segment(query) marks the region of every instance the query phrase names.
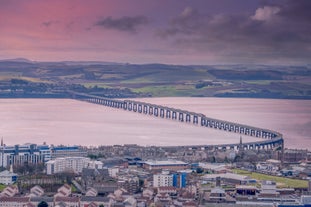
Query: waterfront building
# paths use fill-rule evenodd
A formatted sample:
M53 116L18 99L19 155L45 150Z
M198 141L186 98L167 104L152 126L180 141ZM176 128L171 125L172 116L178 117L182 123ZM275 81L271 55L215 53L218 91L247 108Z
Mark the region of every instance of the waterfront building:
M54 146L52 145L50 146L46 144L40 145L28 143L21 145L7 146L3 144L0 147L0 166L5 168L11 165L15 166L16 165L23 165L26 163L30 164L34 164L46 162L53 158L74 156L85 157L87 156L87 152L78 146Z
M6 146L4 145L0 146L0 166L5 168L11 165L23 165L26 163L33 164L40 163L44 162L44 155L40 154L40 150L38 148L36 144L25 144L23 145Z

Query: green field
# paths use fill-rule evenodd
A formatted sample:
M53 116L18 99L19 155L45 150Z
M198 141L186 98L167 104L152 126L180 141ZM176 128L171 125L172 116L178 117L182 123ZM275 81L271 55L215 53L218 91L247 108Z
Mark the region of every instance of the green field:
M151 64L108 64L80 62L71 63L61 62L49 63L28 61L24 63L20 62L0 62L0 92L13 91L26 91L32 95L40 91L43 95L61 89L66 90L66 87L77 89L79 85L88 88L92 88L96 86L102 89L106 88L111 89L127 89L126 97L174 97L178 96L189 97L228 97L271 98L300 99L311 99L311 66L305 65L299 67L268 65L179 65ZM29 83L21 85L13 85L10 83L11 79L21 79ZM42 93L41 89L41 83L54 85L49 86L45 85L48 89ZM122 96L119 92L111 92L117 94L116 97ZM7 97L12 94L6 94Z
M4 191L3 190L6 186L7 185L1 184L0 185L0 191Z
M307 188L308 186L308 182L304 180L301 180L283 177L269 175L253 172L245 171L247 170L234 169L233 172L237 174L249 176L250 177L257 180L269 180L274 181L276 182L278 187L283 188Z

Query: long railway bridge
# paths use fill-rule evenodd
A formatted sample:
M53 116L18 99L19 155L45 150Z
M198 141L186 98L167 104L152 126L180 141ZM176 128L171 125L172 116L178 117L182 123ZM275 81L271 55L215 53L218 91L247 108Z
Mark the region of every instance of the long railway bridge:
M74 99L75 99L105 106L133 112L164 119L174 120L179 122L191 124L209 129L215 129L224 131L263 139L262 141L258 141L243 143L237 143L213 145L188 145L183 147L197 149L195 148L206 149L240 149L241 147L245 150L250 149L254 149L258 150L263 149L275 149L277 148L284 149L284 141L281 133L274 131L246 125L216 119L208 117L203 114L169 107L131 100L123 100L106 98L77 92L69 91Z

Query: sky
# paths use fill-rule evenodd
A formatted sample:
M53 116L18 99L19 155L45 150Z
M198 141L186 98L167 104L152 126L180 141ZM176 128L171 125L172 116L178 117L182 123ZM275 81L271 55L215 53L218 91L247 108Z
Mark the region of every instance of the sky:
M0 0L0 59L25 58L36 61L102 61L132 63L155 63L178 64L293 64L311 64L311 0L167 0L21 0Z

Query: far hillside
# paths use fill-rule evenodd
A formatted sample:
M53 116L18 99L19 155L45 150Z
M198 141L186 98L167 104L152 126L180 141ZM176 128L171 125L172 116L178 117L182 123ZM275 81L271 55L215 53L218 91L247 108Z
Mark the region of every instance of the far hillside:
M174 96L197 97L240 97L263 98L311 99L311 65L293 66L246 65L212 65L208 66L194 65L185 66L181 65L149 64L128 64L101 62L34 62L23 59L10 60L0 61L0 97L66 97L65 91L69 89L101 96L114 98L127 97L170 97Z

